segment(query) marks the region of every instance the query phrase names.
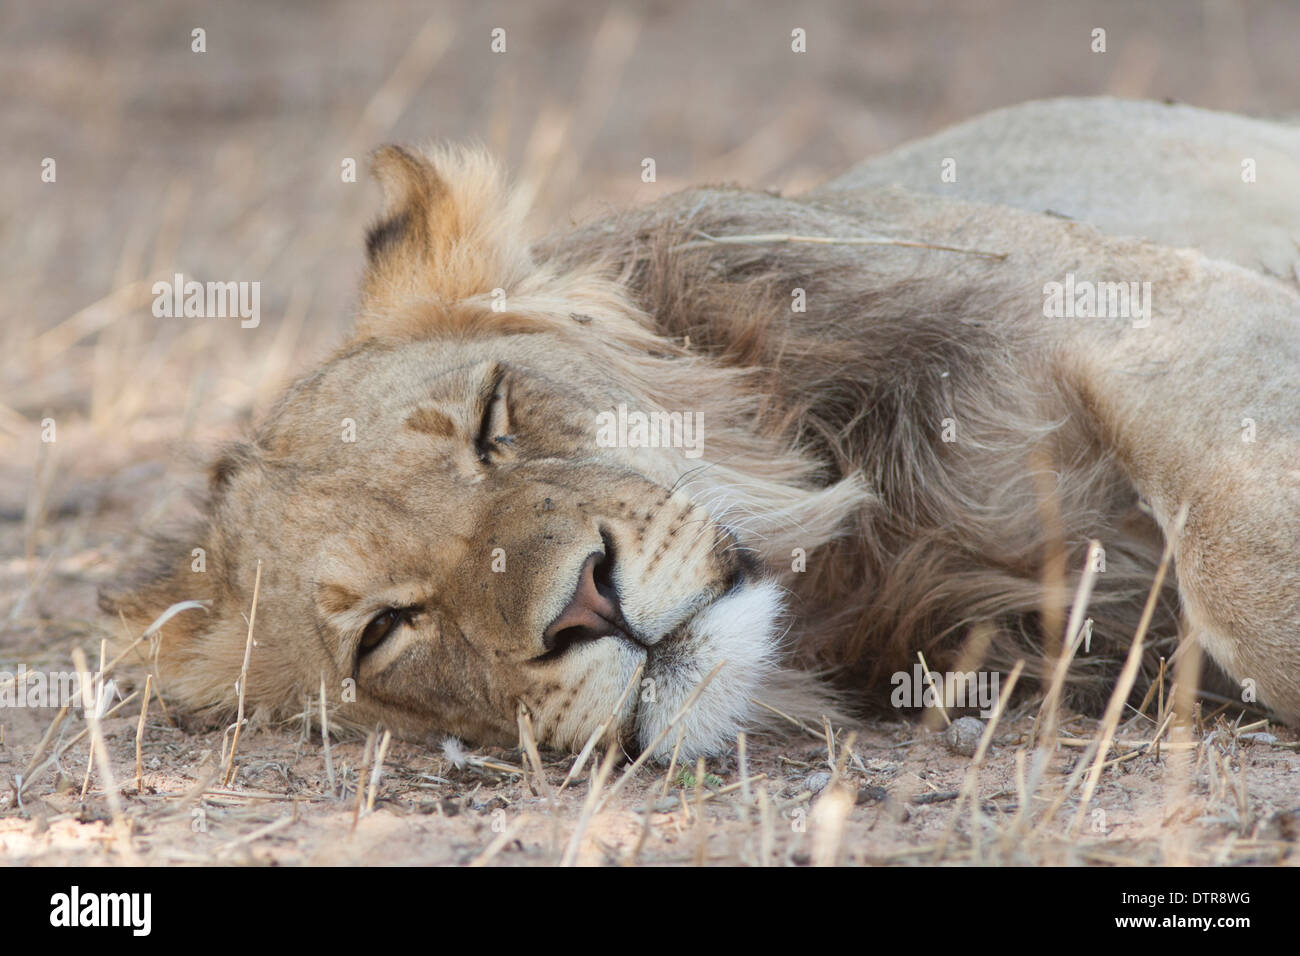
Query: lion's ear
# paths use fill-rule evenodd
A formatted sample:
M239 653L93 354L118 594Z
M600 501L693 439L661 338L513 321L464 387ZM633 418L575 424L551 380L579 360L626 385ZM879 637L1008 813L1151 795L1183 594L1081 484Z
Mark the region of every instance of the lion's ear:
M372 156L372 171L384 191L384 205L379 220L369 231L366 243L368 263L362 289L358 333L373 334L410 329L410 308L426 302L445 307L476 296L490 296L494 289L507 288L528 274L533 265L523 233L524 205L521 195L509 189L498 165L484 151L446 147L419 154L397 146L384 146Z

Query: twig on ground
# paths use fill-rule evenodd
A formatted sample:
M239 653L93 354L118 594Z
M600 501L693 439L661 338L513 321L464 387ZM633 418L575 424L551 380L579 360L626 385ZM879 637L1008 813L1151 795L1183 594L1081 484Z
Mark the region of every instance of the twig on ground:
M385 729L383 737L379 745L371 775L366 801L366 812L369 813L373 811L376 796L380 782L384 760L392 737L391 731Z
M1002 261L1008 258L1009 254L918 241L866 236L844 237L772 233L745 235L713 236L698 230L697 233L702 238L677 245L672 251L687 251L712 245L749 244L779 244L802 243L830 245L871 246L885 246L926 249L963 254Z

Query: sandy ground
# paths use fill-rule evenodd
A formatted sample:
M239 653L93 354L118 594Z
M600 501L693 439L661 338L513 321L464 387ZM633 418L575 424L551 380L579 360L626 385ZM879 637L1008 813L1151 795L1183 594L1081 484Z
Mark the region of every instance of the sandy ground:
M0 4L0 655L0 669L69 670L73 646L93 661L110 622L96 610L95 593L140 534L182 514L202 457L267 403L282 382L336 344L352 310L364 227L378 200L372 184L342 182L339 167L382 142L477 138L499 151L537 192L537 228L608 205L645 201L691 182L727 180L791 190L810 185L869 154L986 109L1038 96L1097 93L1164 98L1265 114L1297 112L1295 54L1300 8L1281 2L1039 4L1030 0L952 4L891 0L800 5L796 16L780 3L448 4L329 2L314 5L86 3ZM1003 718L981 770L914 721L877 722L842 731L831 745L811 733L749 743L747 777L736 753L709 763L704 787L661 768L643 770L584 824L588 794L604 799L624 769L614 766L600 787L586 768L556 796L572 758L547 754L540 776L519 753L475 751L457 768L437 745L391 744L369 808L357 809L357 780L368 777L365 741L335 741L327 774L320 737L295 726L250 728L240 738L233 780L219 780L224 728L174 727L154 702L141 735L143 779L134 786L139 696L103 723L111 769L122 793L116 817L98 771L81 797L89 750L80 713L67 717L41 747L56 710L0 708L0 859L7 863L546 863L843 862L1268 863L1291 860L1300 823L1300 767L1295 734L1207 704L1189 743L1141 753L1164 721L1156 703L1128 721L1076 829L1080 787L1058 796L1084 749L1063 743L1043 768L1026 746L1037 702ZM148 308L150 283L175 273L262 282L262 324L155 319ZM1062 724L1062 735L1087 740L1097 722L1084 716ZM792 28L808 30L808 54L789 53ZM1108 29L1108 52L1088 51L1095 26ZM507 53L489 52L490 30L507 29ZM641 183L641 160L655 157L659 182ZM192 29L206 30L207 53L191 52ZM57 161L57 181L41 182L42 159ZM40 441L47 419L58 429L55 443Z
M1300 828L1300 759L1294 734L1236 736L1222 723L1185 750L1166 743L1162 754L1144 753L1141 733L1121 734L1118 753L1137 753L1108 770L1082 814L1078 788L1058 799L1083 750L1064 746L1035 780L1033 755L1024 745L1029 719L1010 719L997 733L982 768L912 722L872 723L837 741L838 777L825 740L806 737L750 743L743 775L737 752L709 762L700 787L696 768L644 768L605 805L604 801L627 768L617 754L606 776L587 767L562 788L574 758L547 754L538 775L520 751L468 751L454 763L439 748L393 742L372 794L373 764L365 741L334 742L327 771L320 739L298 727L266 728L242 735L232 781L222 781L222 732L181 730L154 716L143 729L141 786L133 786L137 716L133 702L102 727L122 794L116 819L96 774L83 800L87 743L75 743L25 790L21 808L11 798L15 776L28 761L46 715L33 710L7 728L0 767L12 803L0 817L0 856L14 864L470 864L743 864L748 865L984 863L1007 864L1294 864ZM1081 718L1062 728L1068 736L1085 740L1093 725ZM598 813L583 821L594 787ZM82 722L70 719L64 736L71 740Z

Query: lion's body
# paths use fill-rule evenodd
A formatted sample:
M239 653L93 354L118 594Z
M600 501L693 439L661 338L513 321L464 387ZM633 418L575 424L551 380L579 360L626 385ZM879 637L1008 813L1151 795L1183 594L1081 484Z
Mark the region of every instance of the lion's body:
M1100 98L1034 101L989 113L864 162L818 189L822 194L897 186L916 192L1006 206L1085 222L1111 235L1143 238L1166 245L1188 248L1300 284L1300 125L1267 121L1186 106ZM944 177L944 160L952 160L951 175Z
M1128 647L1159 556L1162 530L1189 509L1152 636L1174 634L1179 600L1190 632L1233 679L1254 681L1263 702L1300 719L1300 301L1297 286L1199 252L1130 239L1118 212L1098 213L1108 231L1043 213L869 185L911 170L893 154L803 198L735 189L699 189L526 246L479 157L386 152L379 162L390 204L373 237L358 340L290 391L249 446L224 461L201 537L214 555L214 577L199 583L175 560L120 605L141 623L185 596L211 599L214 614L164 638L157 666L164 686L191 706L229 707L257 557L265 563L250 695L269 709L298 706L298 694L355 676L358 699L344 719L381 719L409 734L445 731L484 740L510 737L516 701L527 703L546 742L574 747L615 710L614 728L639 746L671 749L671 720L702 676L721 667L687 719L686 751L717 750L755 713L749 698L781 693L781 706L812 714L825 702L794 665L833 664L858 698L887 697L890 675L924 650L936 669L955 664L971 628L988 623L998 632L989 659L1001 666L1055 639L1090 537L1102 541L1107 559L1090 606L1097 643L1082 672ZM705 426L700 458L681 448L608 447L595 439L598 413L617 407L697 414ZM1130 315L1045 316L1049 287L1068 282L1151 284ZM555 627L596 591L621 603L613 638L578 628L556 647ZM383 607L416 610L374 653L358 650L367 618ZM1132 207L1135 234L1183 212L1175 185ZM1251 265L1255 232L1249 219L1213 230L1234 258ZM790 638L782 645L775 594L764 577L790 589ZM498 414L512 431L485 451L475 443ZM983 187L958 152L959 184L975 197ZM620 697L641 663L652 690ZM1215 141L1216 114L1200 114L1195 136ZM1089 218L1086 190L1069 195L1071 217ZM1025 165L1026 195L1049 195ZM341 420L355 422L356 442L339 443ZM981 143L978 128L963 127L962 142ZM1131 105L1103 100L1119 118Z

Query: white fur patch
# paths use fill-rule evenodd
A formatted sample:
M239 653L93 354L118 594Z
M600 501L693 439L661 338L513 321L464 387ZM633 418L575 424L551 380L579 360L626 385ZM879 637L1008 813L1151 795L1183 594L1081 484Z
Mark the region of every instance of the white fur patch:
M641 747L649 747L673 718L697 685L721 661L726 661L682 722L685 728L680 760L717 753L726 747L746 725L755 707L751 701L775 666L778 629L782 608L781 591L772 581L748 584L714 602L689 621L681 634L664 641L651 650L646 675L654 681L654 701L642 697L637 720L637 737ZM655 747L654 756L662 760L670 755L679 731L674 727Z

